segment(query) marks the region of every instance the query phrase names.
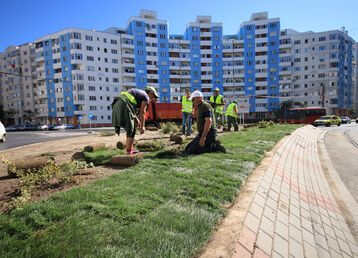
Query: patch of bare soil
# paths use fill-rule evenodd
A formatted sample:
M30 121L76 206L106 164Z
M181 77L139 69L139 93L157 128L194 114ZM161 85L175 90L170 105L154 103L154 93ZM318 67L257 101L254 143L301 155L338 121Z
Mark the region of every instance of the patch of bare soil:
M57 192L66 191L74 187L87 185L87 184L99 179L104 178L119 172L124 168L122 167L116 167L98 166L100 167L89 168L80 170L77 174L73 176L73 179L71 183L64 183L60 184L54 180L48 185L45 187L39 188L32 192L31 199L30 201L44 200L50 197L53 193ZM20 195L19 183L19 179L6 176L4 177L0 177L0 212L4 212L8 210L12 198L15 198Z
M107 147L115 148L118 141L120 140L124 142L124 135L119 136L106 136L93 135L83 137L66 139L62 140L29 145L20 148L12 149L0 153L0 156L10 161L21 159L27 159L39 156L45 156L53 158L57 164L61 164L70 162L74 153L82 151L85 146L98 143L105 143ZM124 167L97 166L99 167L83 169L73 177L73 183L60 184L55 181L45 188L38 189L32 192L30 201L45 200L55 192L66 191L77 186L83 186L94 181L120 172ZM4 163L0 162L0 213L8 210L11 200L21 195L19 183L19 179L11 177L7 175L7 167ZM157 131L148 131L143 135L138 135L136 142L147 142L153 140L161 140L166 148L175 144L169 141L169 135L165 135L161 134Z

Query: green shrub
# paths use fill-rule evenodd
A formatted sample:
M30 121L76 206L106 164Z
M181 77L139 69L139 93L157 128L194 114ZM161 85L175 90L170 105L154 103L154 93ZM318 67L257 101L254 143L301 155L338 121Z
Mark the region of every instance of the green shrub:
M29 169L25 170L17 169L13 164L12 167L16 174L19 179L19 195L12 199L9 205L9 209L16 208L20 208L26 203L31 200L32 192L37 189L45 189L50 188L54 186L73 182L74 176L80 169L84 169L92 166L82 161L73 161L60 165L56 164L55 160L50 160L43 168L37 169ZM3 162L9 165L11 162L2 160Z

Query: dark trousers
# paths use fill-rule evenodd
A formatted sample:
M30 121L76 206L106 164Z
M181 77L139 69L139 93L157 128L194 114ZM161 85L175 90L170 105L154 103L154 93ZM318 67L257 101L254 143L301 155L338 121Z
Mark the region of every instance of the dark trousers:
M199 154L207 152L212 152L217 151L216 144L217 144L216 139L216 130L212 128L211 128L206 138L206 141L204 147L200 146L200 142L201 134L197 135L186 147L184 153L187 154Z
M238 131L238 122L236 117L228 116L227 115L228 124L228 128L229 132L231 130L231 126L233 126L235 131Z

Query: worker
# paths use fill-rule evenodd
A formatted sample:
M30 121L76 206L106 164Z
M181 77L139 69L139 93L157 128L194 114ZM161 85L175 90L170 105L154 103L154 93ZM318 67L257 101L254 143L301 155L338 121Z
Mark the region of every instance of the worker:
M214 117L214 113L213 109L209 103L203 101L203 93L197 90L191 94L190 98L193 102L194 108L194 112L196 117L197 123L198 134L186 147L184 151L185 154L199 154L207 152L213 152L220 151L225 153L226 151L224 147L216 139L216 123Z
M190 99L190 91L187 87L185 90L185 94L182 98L182 131L183 135L185 135L190 136L192 132L192 114L193 110L192 108L193 104L191 100Z
M234 131L238 131L238 110L237 103L234 99L234 101L228 105L225 115L226 115L228 123L228 131L231 131L231 127L233 124L234 128Z
M133 147L134 139L136 132L136 127L138 127L142 135L144 133L145 115L149 102L155 102L158 97L157 90L153 87L146 87L145 90L135 89L130 89L130 90L121 92L119 97L115 98L112 104L112 123L115 128L115 131L119 136L120 132L120 128L124 128L126 132L126 150L128 154L134 154L138 152Z
M210 103L213 108L214 108L214 112L216 121L216 123L219 127L222 126L223 126L224 122L223 120L225 102L223 97L220 93L220 92L219 88L215 88L213 94L214 95L210 97Z

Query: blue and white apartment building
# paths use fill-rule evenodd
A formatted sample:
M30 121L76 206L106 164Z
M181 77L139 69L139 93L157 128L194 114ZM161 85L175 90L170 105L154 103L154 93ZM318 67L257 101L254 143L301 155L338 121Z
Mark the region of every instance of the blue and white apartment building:
M183 34L169 34L169 25L167 21L158 19L155 12L144 10L138 16L130 18L125 28L112 27L104 31L100 31L70 28L36 39L32 44L34 74L32 83L32 112L40 123L74 123L89 124L89 116L96 125L107 125L111 123L111 103L120 91L135 87L142 89L146 86L152 86L158 89L161 102L178 102L186 89L202 91L207 100L217 87L229 103L232 99L243 98L247 99L252 113L268 113L278 109L282 101L291 100L297 105L325 107L330 114L352 109L357 101L353 96L357 88L357 80L353 80L352 49L355 43L344 29L321 32L299 32L289 29L282 29L279 18L269 18L266 12L252 14L249 21L241 23L236 34L223 35L223 23L212 21L210 16L198 16L195 21L188 23ZM1 97L7 99L6 81L0 76ZM6 51L0 55L0 68L7 69ZM27 94L22 94L25 104Z

